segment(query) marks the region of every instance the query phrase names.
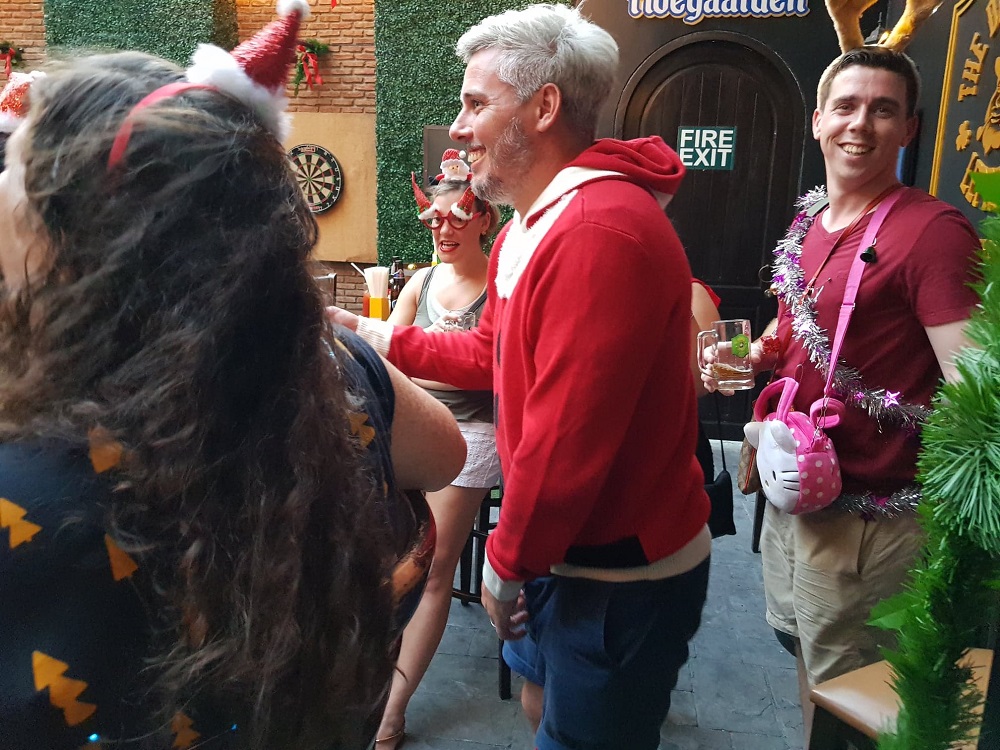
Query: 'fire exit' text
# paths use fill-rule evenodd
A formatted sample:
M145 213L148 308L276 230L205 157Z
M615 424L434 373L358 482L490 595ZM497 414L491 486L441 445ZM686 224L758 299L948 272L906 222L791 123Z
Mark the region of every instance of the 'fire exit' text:
M732 170L735 152L736 127L680 127L678 131L677 150L682 162L687 168L697 170Z

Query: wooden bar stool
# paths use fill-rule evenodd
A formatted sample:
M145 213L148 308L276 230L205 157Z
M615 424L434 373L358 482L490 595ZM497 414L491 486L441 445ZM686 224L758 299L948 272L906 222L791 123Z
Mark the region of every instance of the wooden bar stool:
M891 686L892 673L887 662L880 661L819 684L811 690L810 697L816 707L810 739L810 750L874 750L879 732L894 729L899 707L898 698ZM990 699L987 691L994 654L992 649L970 649L962 661L972 667L975 680L979 689ZM976 750L979 741L953 749L958 750ZM978 750L987 750L985 745Z
M459 561L458 574L458 585L453 588L452 596L464 605L471 603L480 603L481 573L485 555L486 540L490 532L495 526L491 519L493 509L499 508L502 498L502 490L499 485L490 489L484 497L480 506L479 512L468 538Z

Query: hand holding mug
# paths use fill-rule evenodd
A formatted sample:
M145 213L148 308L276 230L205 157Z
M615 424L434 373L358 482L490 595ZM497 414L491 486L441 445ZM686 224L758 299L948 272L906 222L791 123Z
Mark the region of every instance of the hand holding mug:
M698 362L703 374L701 378L709 390L730 391L752 389L754 385L754 373L751 359L750 322L746 319L714 321L711 331L703 331L698 334Z
M712 366L715 360L715 345L710 344L700 349L698 359L701 378L704 387L707 392L712 393L717 392L725 396L731 396L735 394L735 390L724 388L720 388L718 381L716 380Z
M447 331L462 331L469 330L475 326L477 322L475 313L470 311L460 310L455 310L447 312L439 319L438 323L441 329Z

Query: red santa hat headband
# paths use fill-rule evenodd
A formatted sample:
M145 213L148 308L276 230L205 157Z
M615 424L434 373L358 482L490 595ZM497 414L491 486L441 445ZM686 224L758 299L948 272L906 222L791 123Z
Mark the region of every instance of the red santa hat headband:
M45 75L40 72L23 73L15 71L11 73L7 83L0 93L0 133L11 134L27 115L29 103L29 89L34 80Z
M235 48L231 53L213 45L199 45L186 72L187 81L170 84L149 94L129 112L116 137L108 165L109 172L123 160L130 139L135 113L157 102L195 88L219 90L239 99L257 114L269 130L281 141L286 137L289 129L289 119L285 111L287 104L285 89L288 73L295 60L298 31L302 21L310 14L307 0L279 0L277 7L279 18L262 29L255 35Z

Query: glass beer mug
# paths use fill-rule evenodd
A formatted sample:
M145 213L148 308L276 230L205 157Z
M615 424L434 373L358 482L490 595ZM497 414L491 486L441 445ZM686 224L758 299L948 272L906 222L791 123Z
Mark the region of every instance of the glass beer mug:
M720 390L742 390L754 388L754 376L750 356L750 321L746 319L716 320L712 325L712 330L699 332L697 340L699 366L712 372ZM713 348L714 354L711 362L706 362L705 353L709 347Z

